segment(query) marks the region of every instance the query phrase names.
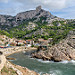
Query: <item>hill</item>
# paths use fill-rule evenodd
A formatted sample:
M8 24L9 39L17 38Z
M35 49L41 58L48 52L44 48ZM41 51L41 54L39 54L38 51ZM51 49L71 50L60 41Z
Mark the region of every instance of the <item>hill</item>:
M62 39L64 39L67 35L69 31L75 28L75 20L66 20L62 18L56 17L58 16L53 16L50 12L43 9L41 8L43 7L39 6L34 10L32 10L24 12L19 13L15 16L4 15L0 15L0 26L1 30L5 30L13 37L15 37L19 39L21 38L24 39L32 39L45 38L43 39L53 38L53 44L54 44L61 40Z

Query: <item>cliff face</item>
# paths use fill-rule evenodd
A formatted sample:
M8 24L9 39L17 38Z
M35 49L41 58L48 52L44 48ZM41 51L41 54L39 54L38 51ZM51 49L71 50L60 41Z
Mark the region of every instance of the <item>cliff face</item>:
M75 60L75 34L70 33L67 38L65 41L65 39L60 42L60 43L55 45L51 47L49 47L49 49L44 51L42 50L37 53L33 54L32 58L33 57L34 57L45 60L50 60L57 61L70 60ZM72 32L75 33L75 31Z
M16 15L16 21L22 21L30 19L37 19L38 21L39 17L43 17L41 16L46 17L51 19L55 17L56 16L54 16L49 12L42 9L41 6L37 6L39 7L36 7L36 10L32 10L20 13Z
M19 13L15 16L5 15L0 15L0 28L6 30L11 29L9 28L15 27L21 24L26 20L33 19L35 20L35 18L37 22L41 16L42 18L42 16L48 18L44 21L47 21L56 17L54 16L49 12L42 9L41 6L37 6L39 7L36 7L36 10L32 10L24 12Z

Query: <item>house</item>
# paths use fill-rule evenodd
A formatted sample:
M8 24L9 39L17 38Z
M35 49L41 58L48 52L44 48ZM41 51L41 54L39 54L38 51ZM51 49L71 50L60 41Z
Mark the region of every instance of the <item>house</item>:
M38 39L38 43L40 44L39 49L45 49L45 51L48 47L48 40L40 39Z
M49 38L48 41L49 44L53 42L53 38Z
M73 35L69 38L71 39L75 39L75 35Z
M75 37L70 37L73 39L75 39Z
M42 39L38 39L38 44L40 45L39 48L42 49L46 49L47 51L49 44L53 42L53 38L49 38L48 40L45 40L41 38Z
M42 46L43 44L43 46L47 46L48 44L48 40L40 39L38 39L38 43Z
M17 40L16 42L17 44L16 43L17 46L24 45L24 40Z
M16 46L16 43L12 42L9 44L7 45L9 46Z
M32 40L26 40L26 44L34 45L34 41Z
M39 43L35 43L34 46L40 46L40 44Z

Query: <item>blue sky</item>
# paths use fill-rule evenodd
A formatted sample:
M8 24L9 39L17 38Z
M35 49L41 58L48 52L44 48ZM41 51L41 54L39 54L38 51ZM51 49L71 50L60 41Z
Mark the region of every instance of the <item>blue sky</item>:
M75 19L75 0L0 0L0 14L13 15L14 17L17 13L26 11L35 9L37 6L41 5L43 9L50 11L52 14L62 18L73 19Z

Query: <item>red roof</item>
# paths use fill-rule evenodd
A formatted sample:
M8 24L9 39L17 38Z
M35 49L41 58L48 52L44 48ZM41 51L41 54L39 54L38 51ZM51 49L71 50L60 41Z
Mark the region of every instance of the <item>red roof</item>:
M28 41L32 41L30 40L25 40Z

